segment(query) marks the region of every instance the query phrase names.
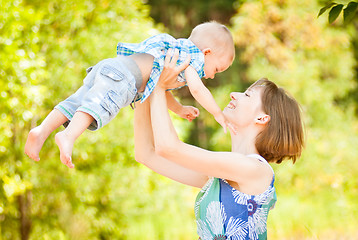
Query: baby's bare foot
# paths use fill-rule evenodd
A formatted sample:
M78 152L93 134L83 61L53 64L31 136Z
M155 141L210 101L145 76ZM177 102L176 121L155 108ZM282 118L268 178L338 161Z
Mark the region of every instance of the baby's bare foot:
M72 163L71 154L72 156L73 141L69 140L65 132L60 132L55 135L55 140L57 145L58 145L60 152L60 158L62 163L66 165L70 168L74 168L74 164Z
M32 159L36 161L38 161L40 160L39 153L42 147L44 142L46 139L47 138L42 135L44 135L42 130L40 126L34 128L29 132L27 140L25 144L25 153Z

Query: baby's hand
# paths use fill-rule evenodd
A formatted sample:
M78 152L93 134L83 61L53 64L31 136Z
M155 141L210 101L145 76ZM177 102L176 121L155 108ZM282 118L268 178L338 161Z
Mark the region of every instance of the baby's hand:
M180 116L182 118L186 119L191 122L193 120L197 117L198 117L200 113L198 109L192 106L182 106L181 110L178 112L178 116Z

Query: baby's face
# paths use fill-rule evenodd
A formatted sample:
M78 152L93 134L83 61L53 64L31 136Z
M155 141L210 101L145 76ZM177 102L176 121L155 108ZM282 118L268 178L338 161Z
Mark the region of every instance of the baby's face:
M209 78L212 79L214 78L216 73L219 73L225 71L232 63L232 57L228 54L220 54L222 55L212 52L211 53L204 56L205 58L204 70L205 76L204 78L207 79Z

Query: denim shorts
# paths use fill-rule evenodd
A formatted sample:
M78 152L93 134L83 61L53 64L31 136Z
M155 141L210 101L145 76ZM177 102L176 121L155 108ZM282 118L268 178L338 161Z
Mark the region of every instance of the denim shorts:
M92 67L83 81L83 85L73 94L65 100L59 103L55 108L62 112L69 120L64 125L66 128L76 111L82 111L92 116L94 120L87 129L92 130L96 130L104 126L116 116L121 108L128 106L133 100L137 94L136 79L130 70L128 69L121 56L119 57L106 59L101 61Z

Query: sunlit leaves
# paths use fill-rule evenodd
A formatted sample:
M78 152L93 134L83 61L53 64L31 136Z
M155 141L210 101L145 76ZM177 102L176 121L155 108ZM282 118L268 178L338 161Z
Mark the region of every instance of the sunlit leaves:
M330 9L328 16L328 21L330 24L334 22L338 17L342 11L342 8L343 10L343 15L344 23L346 24L350 23L355 16L358 5L358 2L352 1L347 4L347 5L344 9L343 8L345 6L344 5L333 2L327 4L327 5L320 9L318 16L319 17L320 16L329 9Z
M343 17L344 15L344 21L345 23L349 23L354 17L355 16L358 5L358 3L356 2L350 2L344 10Z
M318 16L318 17L324 13L325 11L333 6L337 5L337 3L333 2L330 3L325 6L326 7L321 8L319 13Z
M339 15L343 8L343 4L339 4L335 6L334 6L329 13L329 23L331 23L336 20L336 19Z

